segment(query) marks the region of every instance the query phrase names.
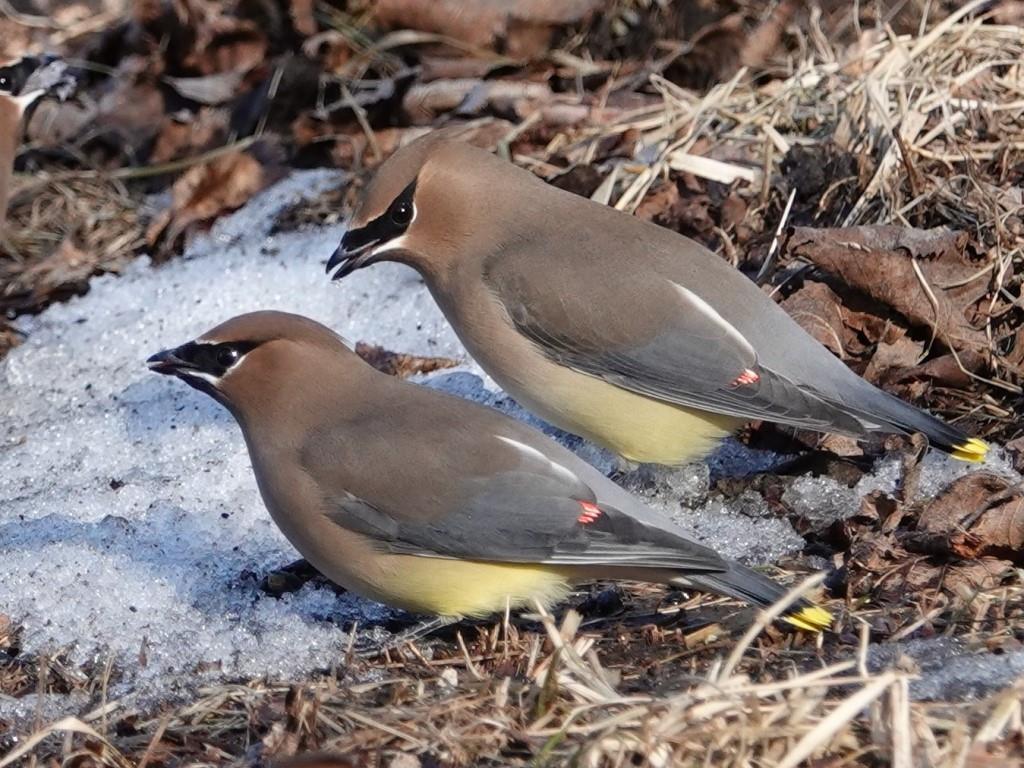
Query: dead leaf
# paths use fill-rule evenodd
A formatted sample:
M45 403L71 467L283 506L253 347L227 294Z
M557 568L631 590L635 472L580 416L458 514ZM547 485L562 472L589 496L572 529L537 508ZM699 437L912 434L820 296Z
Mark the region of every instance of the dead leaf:
M681 200L677 185L672 180L663 180L651 188L640 203L635 212L636 217L646 221L652 221L663 224L672 220L674 210Z
M746 41L746 34L743 14L733 13L698 30L684 47L680 48L679 55L665 67L663 74L666 79L680 86L696 89L706 89L734 73L739 66L741 51Z
M1004 447L1012 460L1014 469L1019 473L1024 472L1024 436L1020 436L1006 443Z
M933 500L920 516L916 529L936 533L946 533L960 530L964 520L982 510L987 500L995 494L1006 490L1010 485L1002 476L989 472L975 472L957 479L944 488Z
M197 77L179 78L165 76L163 80L179 94L187 99L206 105L212 105L221 104L230 100L237 96L242 79L242 73L234 69L204 76Z
M317 33L317 25L314 13L315 5L314 0L290 0L289 5L289 10L292 21L293 29L304 37L308 37Z
M225 15L217 15L207 19L199 26L197 40L184 60L184 65L206 76L229 71L245 73L260 65L266 60L268 52L268 41L265 33L252 21Z
M801 0L782 0L772 11L768 18L763 21L748 37L740 53L740 61L744 66L757 68L764 66L775 51L779 46L786 27L803 4Z
M338 72L352 57L354 53L350 39L333 28L307 38L302 44L302 50L306 57L313 59L319 59L325 72L332 73Z
M150 157L150 163L160 164L185 157L189 157L222 144L228 133L228 115L226 111L202 107L197 113L182 111L164 117Z
M402 101L402 109L414 125L424 125L432 123L440 114L457 110L459 115L477 115L486 110L509 112L522 119L556 98L548 84L513 80L482 80L470 78L465 79L437 80L427 83L418 83L409 88Z
M981 541L980 551L985 554L1002 557L1018 563L1024 563L1024 496L1019 495L985 511L976 524L969 531Z
M901 335L892 342L882 341L876 346L875 352L863 374L864 378L873 383L878 384L894 369L903 370L915 367L924 353L924 343L909 338L905 335Z
M165 111L165 99L158 86L155 78L149 71L149 61L140 57L126 57L119 66L117 75L109 79L111 88L100 97L94 124L116 135L128 146L130 152L136 151L150 141L155 136Z
M355 352L364 360L378 370L399 378L407 378L414 375L428 373L442 369L455 367L459 365L459 361L450 358L422 356L391 352L382 347L364 342L357 342Z
M555 31L560 27L578 23L606 4L604 0L522 0L511 4L504 0L377 0L373 8L374 20L386 29L413 29L441 34L480 48L500 49L511 57L528 58L546 52Z
M237 209L265 186L266 178L263 166L249 153L236 151L221 156L202 164L194 166L184 173L173 185L171 206L154 219L145 236L151 247L162 241L164 245L161 251L166 252L167 246L172 246L190 225L211 220L223 213Z
M1006 477L990 472L976 472L959 478L948 485L922 512L915 531L923 536L908 536L908 549L945 554L967 559L992 557L1024 564L1024 493L1019 486L1011 484Z
M0 307L7 308L34 306L44 301L77 294L85 291L89 279L96 270L99 261L94 254L83 251L68 237L47 256L30 264L11 279L2 282L3 288L0 292Z
M786 246L791 256L806 260L842 280L850 287L895 310L916 326L936 330L940 338L947 346L972 348L980 351L989 348L985 332L972 327L967 314L988 293L988 284L983 280L969 280L978 272L979 264L964 253L969 239L966 233L942 228L923 230L893 226L862 226L836 229L795 228L789 233ZM922 274L919 278L915 264Z
M1001 0L992 8L990 12L996 24L1018 26L1024 24L1024 0Z
M824 283L808 281L803 287L785 299L781 305L794 320L807 332L841 359L846 359L844 339L847 333L839 297Z

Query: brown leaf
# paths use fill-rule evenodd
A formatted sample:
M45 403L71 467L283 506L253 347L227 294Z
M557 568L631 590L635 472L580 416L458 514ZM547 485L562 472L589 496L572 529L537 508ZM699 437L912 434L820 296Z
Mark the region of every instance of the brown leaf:
M907 384L917 381L926 381L939 386L958 389L967 389L972 383L971 377L961 369L960 365L972 372L980 372L984 366L984 357L979 353L969 350L964 350L958 354L959 360L951 354L942 355L919 365L901 370L888 371L884 379L894 385Z
M981 553L1010 559L1018 563L1024 563L1024 496L1017 496L987 510L969 532L981 541L980 549Z
M228 70L213 74L197 77L178 78L165 76L163 80L179 94L187 99L206 105L212 105L221 104L230 100L237 96L242 79L242 73L236 70Z
M803 4L801 0L782 0L772 11L769 17L756 28L748 37L740 52L740 61L744 66L753 67L762 67L779 46L786 27Z
M806 260L842 280L852 288L893 309L917 326L936 329L940 338L948 345L983 350L988 348L988 341L983 331L975 329L968 320L968 312L989 291L985 281L967 280L978 271L978 264L965 256L968 234L943 228L924 230L891 226L863 226L834 229L793 228L787 239L787 248L792 256ZM914 268L916 262L929 288L924 287Z
M675 183L669 180L663 180L651 188L640 203L635 212L636 217L646 221L654 221L662 224L671 223L675 217L673 213L680 200L679 190Z
M785 299L781 305L794 320L812 336L841 359L846 359L844 339L847 333L839 297L824 283L808 281L802 288Z
M1024 0L1001 0L990 11L996 24L1018 26L1024 24Z
M924 343L913 340L905 335L901 335L892 342L882 341L876 346L876 350L863 374L864 378L873 383L878 384L888 374L895 369L903 370L914 367L921 358L924 352Z
M1024 472L1024 434L1008 442L1004 447L1012 460L1014 469L1019 473Z
M47 256L34 262L18 273L17 277L4 283L0 296L5 304L17 296L19 304L31 306L46 300L82 292L96 269L98 260L95 254L83 251L68 237Z
M99 100L95 124L122 138L129 148L140 148L154 137L165 111L165 100L152 73L148 72L149 62L141 57L126 57L118 68L118 75L109 79L112 86Z
M184 64L187 68L198 70L203 76L230 71L245 73L263 63L267 59L268 45L267 36L251 21L230 16L217 15L207 19L199 26L198 37L189 54L185 57Z
M160 164L186 157L193 156L223 142L227 135L229 117L226 111L202 107L197 113L184 112L167 115L163 118L150 158L151 163Z
M505 52L511 57L526 58L545 53L557 27L580 22L606 3L602 0L520 0L514 4L502 0L376 0L373 9L373 15L378 24L389 29L413 29L446 35L481 48L497 48L502 43Z
M983 471L969 474L956 479L942 490L932 501L921 515L916 529L936 533L952 533L961 529L965 520L983 510L986 503L993 495L1006 490L1010 484L1002 476Z
M723 227L737 229L745 220L748 208L746 201L734 191L726 197L721 206L721 222Z
M341 69L352 57L354 53L351 42L347 37L336 30L328 30L309 37L302 43L302 51L309 59L319 59L325 72L334 73Z
M266 176L263 166L249 153L236 151L192 167L173 184L171 206L157 217L149 227L146 237L151 247L161 240L166 246L174 243L185 230L194 223L208 221L223 213L239 208L266 184Z
M414 125L424 125L432 123L440 114L457 110L462 115L475 115L487 110L510 111L522 119L556 98L548 84L527 81L509 80L481 80L473 78L438 80L427 83L418 83L409 88L402 100L402 109Z
M314 0L290 0L289 5L289 11L291 16L293 28L303 37L308 37L317 33L317 24L315 18L314 11L315 5Z
M1013 566L1011 562L993 557L983 557L976 560L958 563L947 569L942 575L942 585L948 592L969 598L979 591L994 588L1000 585Z
M355 347L355 352L368 363L378 370L393 376L401 378L407 378L414 375L428 373L442 369L451 368L459 365L459 361L450 358L438 357L424 357L401 353L390 352L382 347L364 342L358 342Z

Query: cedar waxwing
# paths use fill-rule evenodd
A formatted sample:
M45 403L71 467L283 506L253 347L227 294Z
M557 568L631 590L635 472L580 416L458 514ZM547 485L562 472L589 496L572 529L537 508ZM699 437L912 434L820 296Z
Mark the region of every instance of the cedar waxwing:
M54 93L64 99L74 83L70 80L63 62L53 55L27 56L11 61L0 62L0 226L4 220L10 193L10 184L15 158L23 124L28 120L41 98L49 93Z
M343 587L373 599L411 611L446 617L480 617L538 601L547 605L564 597L573 581L614 578L664 583L722 594L762 606L778 600L786 590L768 578L683 537L674 524L540 432L487 407L385 375L361 360L329 329L309 319L279 312L258 312L235 317L183 346L154 355L147 362L153 371L174 376L215 398L232 412L243 431L260 491L272 518L298 551L319 571ZM800 601L787 614L788 622L813 631L828 628L831 618L827 610Z
M750 280L700 244L664 228L559 189L485 151L437 131L398 150L377 172L327 267L337 279L377 261L400 261L418 270L472 357L516 400L552 424L601 444L631 461L675 465L707 453L720 438L752 419L861 437L869 433L923 433L933 445L966 461L982 461L988 445L865 382L807 333Z

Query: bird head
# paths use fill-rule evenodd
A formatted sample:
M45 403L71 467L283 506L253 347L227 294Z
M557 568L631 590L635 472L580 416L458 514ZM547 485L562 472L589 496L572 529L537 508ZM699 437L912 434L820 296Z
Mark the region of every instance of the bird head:
M74 90L76 83L70 72L66 63L58 57L50 54L44 54L36 56L25 56L11 60L0 60L0 98L5 98L16 105L23 118L27 120L43 96L53 96L61 100L68 98Z
M398 261L429 273L442 267L461 251L473 233L472 222L480 220L474 214L486 202L484 188L494 177L486 175L495 168L506 165L489 153L458 139L458 134L448 129L433 132L399 149L378 170L349 220L342 241L327 264L327 272L336 280L377 261Z
M284 398L302 400L301 389L305 384L321 382L330 368L332 381L340 380L349 366L342 367L340 376L330 366L340 358L355 357L338 335L321 324L302 316L276 311L260 311L237 316L180 346L157 353L146 360L150 370L161 374L175 376L194 388L211 396L238 416L268 407Z

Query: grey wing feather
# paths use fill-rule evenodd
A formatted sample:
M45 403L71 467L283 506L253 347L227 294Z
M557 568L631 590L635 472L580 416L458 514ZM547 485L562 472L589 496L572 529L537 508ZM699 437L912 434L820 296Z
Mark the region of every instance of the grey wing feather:
M384 550L396 554L515 563L627 566L674 569L697 572L720 572L728 566L715 552L666 530L650 526L612 507L595 504L593 494L581 499L554 493L550 478L523 477L523 473L512 472L474 481L479 490L458 509L437 520L399 519L367 502L350 496L336 502L327 517L343 527L368 537ZM579 522L583 502L599 507L601 513L590 523Z
M543 329L541 323L532 318L528 322L521 311L511 315L518 330L537 345L543 354L558 363L609 382L624 389L678 405L727 414L747 419L765 419L810 429L861 432L866 426L862 420L809 388L792 382L752 360L744 364L740 351L728 347L729 340L717 339L722 345L713 350L699 339L680 331L661 335L645 345L629 348L587 348ZM748 368L758 375L756 383L734 384L736 376Z

